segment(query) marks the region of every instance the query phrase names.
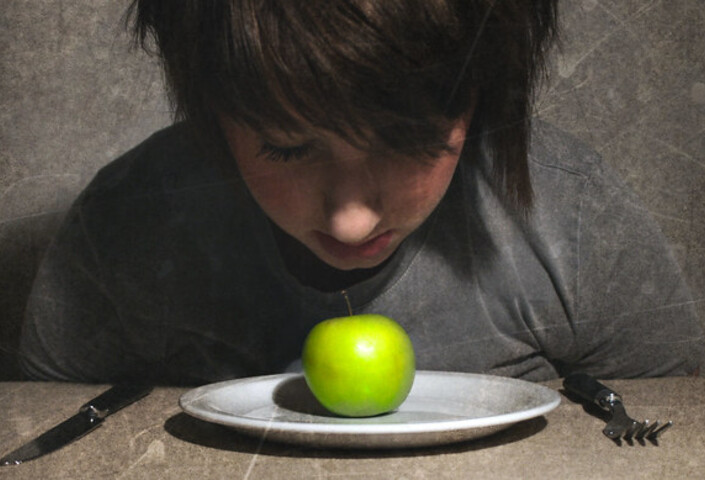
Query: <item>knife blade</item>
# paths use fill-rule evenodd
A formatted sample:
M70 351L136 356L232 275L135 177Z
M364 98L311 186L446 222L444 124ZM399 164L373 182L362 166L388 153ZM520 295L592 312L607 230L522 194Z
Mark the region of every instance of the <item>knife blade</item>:
M15 465L34 459L57 450L78 439L100 426L106 417L144 397L154 388L150 386L118 385L113 387L81 406L78 413L0 459L0 466Z

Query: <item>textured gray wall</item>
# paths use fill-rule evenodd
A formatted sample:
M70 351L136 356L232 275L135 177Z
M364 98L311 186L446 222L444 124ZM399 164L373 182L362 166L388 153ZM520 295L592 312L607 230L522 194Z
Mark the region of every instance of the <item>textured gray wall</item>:
M157 63L140 52L130 50L129 38L120 25L127 0L0 0L0 288L0 379L16 377L14 350L25 301L40 257L71 201L101 166L171 120ZM607 158L642 198L668 235L694 292L701 315L705 319L705 99L705 3L701 0L566 0L562 2L563 49L555 55L548 89L542 94L538 107L539 115L584 139Z

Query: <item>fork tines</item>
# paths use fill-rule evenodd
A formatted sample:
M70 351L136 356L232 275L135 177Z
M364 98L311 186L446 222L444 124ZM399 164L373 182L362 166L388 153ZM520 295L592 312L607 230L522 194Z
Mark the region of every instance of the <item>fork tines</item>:
M606 435L614 440L618 440L623 439L630 443L634 439L641 442L645 439L654 442L662 433L673 425L672 420L662 424L658 421L652 423L647 419L642 423L634 421L632 425L621 432L613 430L604 432Z
M649 419L645 420L641 429L635 436L636 439L641 439L645 438L647 439L654 440L667 429L673 425L673 421L669 421L661 425L658 420L650 424Z

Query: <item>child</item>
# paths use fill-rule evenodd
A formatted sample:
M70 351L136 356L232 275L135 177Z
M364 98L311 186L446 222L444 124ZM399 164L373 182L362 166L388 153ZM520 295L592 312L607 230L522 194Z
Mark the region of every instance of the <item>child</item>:
M546 51L556 35L556 1L424 0L195 0L188 2L138 0L131 6L136 32L147 49L154 38L180 120L104 168L75 203L39 271L28 309L22 344L24 370L33 378L99 382L137 380L173 384L195 384L282 371L296 364L305 335L319 320L347 314L348 298L355 313L380 313L398 320L413 340L419 369L468 371L544 380L582 369L601 378L693 374L705 356L702 330L678 268L652 218L593 152L550 126L530 120L532 95L543 68Z

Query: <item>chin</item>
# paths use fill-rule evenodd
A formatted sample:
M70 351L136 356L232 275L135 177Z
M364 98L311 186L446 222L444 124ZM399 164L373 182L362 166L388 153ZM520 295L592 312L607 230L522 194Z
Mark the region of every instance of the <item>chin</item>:
M325 253L316 252L316 256L330 267L343 271L350 271L364 269L372 269L381 265L391 256L394 251L393 249L391 253L390 253L373 258L347 258L343 259L332 256Z

